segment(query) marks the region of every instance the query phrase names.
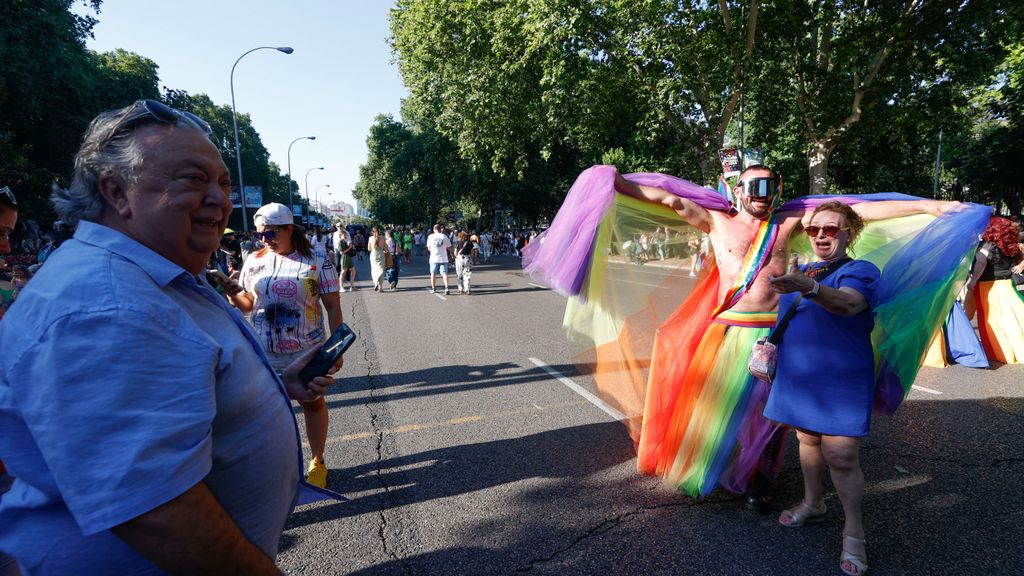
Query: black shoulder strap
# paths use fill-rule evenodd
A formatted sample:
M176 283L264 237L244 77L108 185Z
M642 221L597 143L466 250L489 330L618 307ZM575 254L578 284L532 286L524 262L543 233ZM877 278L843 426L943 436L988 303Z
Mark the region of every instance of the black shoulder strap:
M800 294L780 321L779 320L775 328L769 336L767 340L773 344L778 345L781 339L802 298ZM836 271L844 266L848 262L852 260L851 258L842 258L816 279L819 283Z

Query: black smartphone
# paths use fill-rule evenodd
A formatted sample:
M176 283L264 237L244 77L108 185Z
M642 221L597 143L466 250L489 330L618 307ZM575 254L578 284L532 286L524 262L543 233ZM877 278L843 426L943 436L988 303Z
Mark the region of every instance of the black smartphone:
M329 339L323 344L315 356L299 373L300 382L305 385L312 381L316 377L326 375L329 370L352 344L356 338L356 334L343 322L331 335Z
M226 275L218 270L212 269L206 271L206 277L208 282L212 287L217 288L219 287L226 295L233 295L238 292L243 291L241 287Z

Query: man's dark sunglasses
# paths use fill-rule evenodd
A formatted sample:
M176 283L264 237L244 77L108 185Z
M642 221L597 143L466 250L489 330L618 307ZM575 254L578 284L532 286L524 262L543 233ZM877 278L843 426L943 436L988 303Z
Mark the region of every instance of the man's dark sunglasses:
M781 178L772 178L761 177L757 178L753 178L740 182L744 194L749 197L764 198L769 198L775 196L779 191L781 182Z
M141 107L153 118L163 123L172 124L176 124L181 120L202 130L208 135L212 135L212 129L208 122L191 112L178 110L156 100L148 99L135 101L134 107ZM141 117L133 122L140 124L144 117Z

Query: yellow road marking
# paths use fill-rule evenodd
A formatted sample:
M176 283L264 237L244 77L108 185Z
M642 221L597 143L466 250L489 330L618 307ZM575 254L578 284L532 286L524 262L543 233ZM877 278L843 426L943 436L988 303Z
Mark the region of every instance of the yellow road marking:
M466 417L449 419L447 423L454 424L458 424L478 421L484 418L481 416L468 416Z
M573 408L585 405L586 401L576 400L575 401L543 405L534 405L528 408L485 415L473 415L453 418L440 422L410 424L384 430L380 432L387 435L406 433L462 424L466 424L488 420L495 420L511 416L534 413L556 409ZM327 439L327 444L334 444L371 438L379 436L377 432L360 432L336 436L332 436ZM303 446L308 448L308 443L303 440Z

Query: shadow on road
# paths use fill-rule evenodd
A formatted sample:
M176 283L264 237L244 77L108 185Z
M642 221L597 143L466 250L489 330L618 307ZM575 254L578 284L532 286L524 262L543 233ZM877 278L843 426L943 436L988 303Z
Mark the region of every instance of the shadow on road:
M416 551L352 573L364 576L382 574L507 574L523 572L546 574L837 574L842 526L841 506L832 487L826 484L828 515L824 523L795 530L778 527L774 514L756 516L722 493L697 504L666 489L626 488L627 483L588 484L582 479L633 458L633 447L620 424L606 423L557 430L511 439L423 452L333 473L331 487L346 492L378 491L349 503L300 510L289 519L289 529L492 488L532 477L557 480L519 494L507 511L482 511L480 520L459 526L446 541L460 543L432 550L428 541L415 545ZM864 513L871 573L916 576L947 573L984 575L1024 573L1024 495L1019 488L1024 462L1024 399L999 397L980 400L910 401L892 418L877 418L860 454L866 481ZM802 491L795 441L791 435L777 501L778 509L799 500ZM564 515L552 516L551 510L565 510Z
M297 511L288 522L288 529L309 524L375 512L401 506L478 491L530 478L581 478L634 458L633 445L622 425L615 421L548 431L516 438L432 450L331 472L329 487L343 493L378 492L343 504L335 504Z
M369 379L364 375L338 379L327 395L327 403L329 408L387 402L405 399L527 383L552 379L550 374L539 368L523 368L517 364L505 362L487 365L455 365L396 373L383 374ZM372 397L361 396L348 399L330 398L342 394L349 394L370 389L376 391ZM556 365L551 367L560 373L572 376L579 373L575 365ZM413 389L387 393L381 390L396 387L412 387Z

